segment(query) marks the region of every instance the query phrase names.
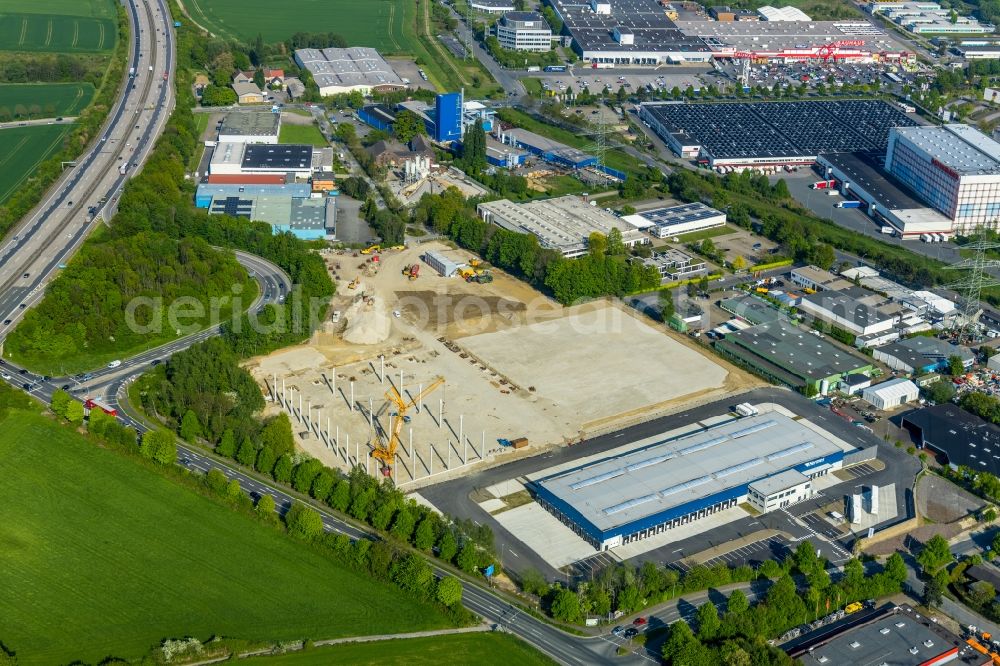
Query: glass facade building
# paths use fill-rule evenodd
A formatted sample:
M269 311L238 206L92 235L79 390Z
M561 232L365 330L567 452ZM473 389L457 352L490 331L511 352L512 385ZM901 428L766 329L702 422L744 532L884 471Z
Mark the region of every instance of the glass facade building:
M968 232L979 226L996 229L1000 220L1000 145L982 133L966 125L947 125L939 127L928 126L891 129L885 165L886 170L911 189L927 204L953 221L953 229L957 232Z

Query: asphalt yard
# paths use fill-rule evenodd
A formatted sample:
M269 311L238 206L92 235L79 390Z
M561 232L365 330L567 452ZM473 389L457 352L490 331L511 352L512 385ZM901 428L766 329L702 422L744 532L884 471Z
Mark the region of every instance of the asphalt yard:
M794 547L788 540L780 536L775 536L744 545L704 562L705 566L711 567L721 564L731 567L736 567L748 563L759 563L769 559L781 559L791 551Z

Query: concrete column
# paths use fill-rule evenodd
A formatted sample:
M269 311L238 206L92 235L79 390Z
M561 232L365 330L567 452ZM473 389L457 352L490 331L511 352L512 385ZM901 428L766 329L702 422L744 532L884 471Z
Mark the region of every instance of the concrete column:
M409 457L412 464L413 458L413 444L412 427L409 430Z
M430 446L429 469L429 475L433 475L433 465L435 453L434 446L432 443Z
M380 375L380 385L384 385L385 378L384 355L380 355L380 362L381 366Z
M443 425L443 399L439 399L439 413L438 424L439 430Z
M464 443L464 415L460 414L460 418L459 441Z
M335 366L332 370L332 378L331 389L334 394L335 394L336 390L336 379L337 371L336 373L336 368Z
M423 391L422 384L421 382L418 386L418 396L420 396L417 407L416 412L418 415L422 408L422 395Z
M352 380L350 383L350 410L353 414L355 405L354 392L354 383Z

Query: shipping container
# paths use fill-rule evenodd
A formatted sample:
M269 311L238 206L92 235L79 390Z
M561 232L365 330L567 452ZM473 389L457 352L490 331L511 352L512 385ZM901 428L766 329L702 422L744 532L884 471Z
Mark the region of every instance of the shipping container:
M511 446L515 449L519 449L527 447L529 443L528 439L524 437L522 437L511 440Z

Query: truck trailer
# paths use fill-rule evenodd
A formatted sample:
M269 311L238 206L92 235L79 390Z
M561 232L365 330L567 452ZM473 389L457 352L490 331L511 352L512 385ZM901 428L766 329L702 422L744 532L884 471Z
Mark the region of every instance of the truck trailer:
M862 202L855 200L848 200L846 201L842 201L835 204L835 207L840 208L862 208Z

